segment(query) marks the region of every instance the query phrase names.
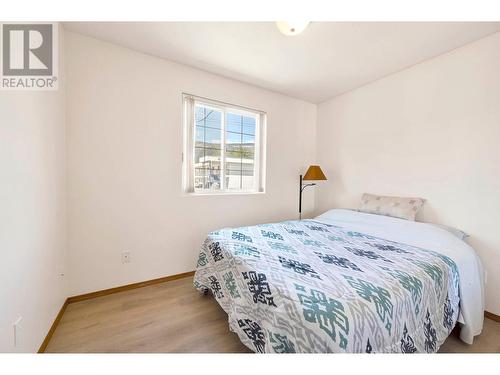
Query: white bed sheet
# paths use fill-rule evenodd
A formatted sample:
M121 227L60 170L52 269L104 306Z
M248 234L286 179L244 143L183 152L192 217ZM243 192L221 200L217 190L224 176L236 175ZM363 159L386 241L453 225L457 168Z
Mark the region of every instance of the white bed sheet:
M341 209L332 209L315 218L315 220L336 225L356 231L386 239L439 252L453 259L458 268L460 277L460 313L458 321L461 325L460 337L462 341L472 345L474 336L479 335L483 327L484 313L484 270L481 262L475 251L465 242L443 229L427 223L416 222L385 216L363 213L351 210Z

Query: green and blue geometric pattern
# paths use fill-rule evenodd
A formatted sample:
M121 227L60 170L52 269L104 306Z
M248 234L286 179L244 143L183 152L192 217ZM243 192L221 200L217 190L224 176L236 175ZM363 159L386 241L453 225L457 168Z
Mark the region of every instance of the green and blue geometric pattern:
M302 220L212 231L203 244L198 258L194 286L202 292L209 290L228 315L230 328L246 346L256 352L271 353L341 352L377 353L381 352L394 353L436 352L455 326L459 312L459 275L457 266L452 259L431 249L423 249L357 232L314 220Z

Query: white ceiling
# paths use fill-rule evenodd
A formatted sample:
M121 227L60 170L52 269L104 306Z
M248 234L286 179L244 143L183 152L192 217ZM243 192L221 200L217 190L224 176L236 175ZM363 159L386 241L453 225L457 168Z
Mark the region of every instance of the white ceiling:
M430 22L422 23L366 23L312 22L304 32L297 36L283 36L272 22L199 22L123 23L79 22L63 24L65 28L153 55L208 71L312 102L318 103L425 60L441 54L500 30L500 23L447 22L437 23Z

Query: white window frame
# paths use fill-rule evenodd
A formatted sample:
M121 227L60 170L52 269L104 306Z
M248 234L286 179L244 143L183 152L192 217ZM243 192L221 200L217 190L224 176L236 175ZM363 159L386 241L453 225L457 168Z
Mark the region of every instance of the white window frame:
M261 111L215 100L183 93L183 152L182 156L183 168L182 188L184 193L192 195L220 195L243 194L256 194L265 192L265 166L266 144L266 122L267 118L266 113ZM208 189L194 189L195 126L195 108L197 104L214 109L222 113L221 134L222 134L221 155L221 169L220 174L221 188L216 190ZM225 133L226 112L243 115L255 118L255 141L254 164L254 186L250 189L227 189L225 185L226 162L225 157L225 149L226 131Z

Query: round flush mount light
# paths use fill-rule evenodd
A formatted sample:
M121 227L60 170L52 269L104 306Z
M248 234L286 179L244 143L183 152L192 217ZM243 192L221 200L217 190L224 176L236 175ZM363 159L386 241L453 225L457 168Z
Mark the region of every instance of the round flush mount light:
M284 34L285 35L292 36L297 35L301 33L306 29L310 22L308 21L280 21L275 23L280 32Z

